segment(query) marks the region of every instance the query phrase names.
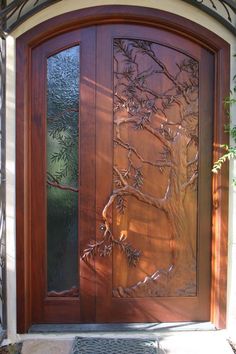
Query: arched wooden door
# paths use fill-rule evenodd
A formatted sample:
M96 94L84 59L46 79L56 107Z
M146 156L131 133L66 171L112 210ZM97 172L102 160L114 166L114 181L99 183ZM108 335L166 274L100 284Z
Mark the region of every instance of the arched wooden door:
M32 218L31 241L32 263L33 322L143 322L209 320L210 281L211 195L210 168L211 164L213 63L211 54L189 40L163 30L134 25L117 25L101 26L77 30L53 38L36 47L32 53L32 111L31 115L32 147L31 177L32 183Z
M26 240L29 254L26 293L31 302L29 323L81 323L206 321L210 319L211 257L211 174L213 133L214 81L214 55L195 41L166 29L137 24L115 23L80 28L51 37L32 47L31 51L28 94L27 147L30 151L27 162L28 192L27 212L30 217ZM18 188L18 201L21 196Z

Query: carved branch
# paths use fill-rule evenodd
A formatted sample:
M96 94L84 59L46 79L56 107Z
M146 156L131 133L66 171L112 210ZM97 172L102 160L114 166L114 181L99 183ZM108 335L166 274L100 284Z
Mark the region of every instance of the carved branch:
M187 163L187 165L188 167L197 162L198 162L198 158L199 154L197 151L195 158Z
M145 125L144 128L146 130L160 140L163 144L165 146L171 151L173 147L172 146L171 142L166 139L166 137L161 134L158 130L154 128L150 125Z
M130 118L124 117L117 117L114 121L115 126L116 124L116 135L119 140L122 140L120 135L120 131L119 129L120 125L125 124L138 122L134 115ZM143 128L144 129L151 133L153 135L168 148L171 149L171 143L155 128L151 127L151 125L144 125Z
M176 102L176 103L180 104L180 101L177 99L182 96L180 95L169 95L166 93L158 93L147 87L144 88L144 87L137 83L136 82L136 87L139 91L148 93L155 97L155 98L164 100L162 99L172 100L172 102ZM173 90L173 88L172 87L169 91Z
M131 118L123 117L116 117L116 120L115 118L114 123L116 127L115 126L116 137L119 139L121 139L120 130L120 125L125 124L131 123L135 123L136 121L136 119L133 115Z
M127 184L122 188L114 190L113 193L103 211L103 218L107 220L107 213L108 209L110 206L114 201L117 196L132 196L136 198L138 200L144 203L152 206L156 208L161 210L166 211L166 207L167 199L166 197L162 198L159 198L153 197L136 189L136 188Z
M94 240L89 243L86 249L83 250L82 259L85 263L89 263L89 259L92 258L92 259L97 255L102 256L106 256L110 255L112 248L111 249L110 235L109 236L106 229L103 236L103 239L100 241L94 241ZM108 243L108 245L105 244Z
M149 44L149 48L145 47L145 49L143 50L144 54L148 55L152 60L160 66L162 70L162 72L175 86L182 94L185 99L188 104L189 102L189 100L185 93L185 92L182 86L168 70L164 63L159 59L157 57L154 51L152 50L151 45L152 44ZM134 41L139 48L143 49L142 46L140 45L141 41L135 40Z
M196 170L194 173L189 180L190 181L188 181L184 184L182 185L182 189L186 189L187 187L195 182L195 179L196 181L198 177L198 173Z
M47 180L47 185L57 188L61 190L71 191L72 192L77 192L77 194L79 190L80 189L76 188L66 185L59 184L58 182L54 182Z
M140 92L152 95L155 99L159 99L162 100L162 104L164 105L164 100L167 100L168 104L175 103L179 106L181 118L183 118L183 112L182 114L183 105L181 101L178 99L182 97L181 93L176 95L170 94L168 95L167 93L172 91L175 87L175 86L163 93L158 93L147 87L143 87L136 78L134 80L130 77L125 76L129 81L131 85L134 85ZM124 86L129 92L129 85L128 85L123 82L119 84L121 85L119 86ZM116 94L114 95L123 103L127 102ZM138 97L134 94L135 100L139 101ZM159 108L158 108L164 115L165 117L165 113ZM154 72L157 73L156 69Z
M92 241L88 246L83 252L82 260L87 263L89 263L89 259L94 258L97 254L101 257L105 257L110 255L114 246L117 246L125 255L128 261L129 266L136 266L139 261L141 255L141 251L133 248L131 244L125 241L122 236L118 239L115 239L109 227L109 224L107 220L105 220L105 230L103 235L103 239L100 241Z
M114 139L114 142L121 146L125 149L129 151L132 151L136 156L142 163L151 165L151 166L160 168L163 167L173 167L173 165L171 161L163 160L161 160L154 162L147 160L143 159L143 157L139 154L135 148L127 143L120 139Z
M121 239L116 240L116 239L113 238L113 244L119 247L120 249L125 255L128 261L129 266L133 266L135 267L138 263L141 255L141 251L134 248L133 248L131 244L127 242L125 242Z
M113 168L115 172L118 176L119 177L121 182L122 182L123 186L124 186L128 185L127 181L126 181L116 166L113 166Z
M133 197L142 203L163 211L171 222L173 237L181 237L183 229L182 225L178 226L175 222L177 216L176 205L181 202L185 194L185 188L197 179L197 171L188 181L188 167L197 162L197 154L192 161L187 161L186 153L193 129L194 122L188 122L185 117L191 109L191 101L195 83L190 80L182 83L180 81L181 76L172 76L163 63L156 58L157 69L150 67L140 73L136 59L140 51L146 54L145 50L136 50L135 56L132 46L135 41L119 41L121 52L124 57L124 63L119 67L119 60L114 56L116 69L114 87L115 102L114 107L114 145L118 145L125 150L122 154L128 161L128 167L123 169L119 165L112 166L115 178L114 183L114 188L102 212L102 216L105 228L102 240L97 242L92 242L84 252L83 260L96 256L109 256L116 245L125 255L129 264L134 266L138 263L141 253L124 240L122 235L118 237L112 233L112 207L116 202L116 208L120 214L124 214L127 204L127 197ZM121 126L129 123L136 129L141 129L152 135L163 145L161 149L157 149L163 156L160 160L153 161L146 159L138 149L123 138L123 130ZM157 168L170 167L166 189L162 198L155 197L140 190L143 183L143 178L141 167L136 167L137 161L141 164L147 164ZM164 74L171 82L164 95L153 91L152 85L148 86L147 78L155 73ZM173 102L179 106L177 117L167 118L165 111L171 106ZM187 72L190 77L193 70L189 62L180 63L179 69ZM159 270L153 276L163 276L163 271ZM140 41L141 45L148 48L149 44L144 41ZM150 45L150 55L154 57L155 54ZM131 180L135 180L136 184L132 184ZM183 96L189 95L189 99ZM183 103L183 97L187 103ZM163 112L159 107L163 107ZM179 157L184 154L182 159Z
M113 169L120 179L123 185L121 189L114 190L102 212L102 218L103 216L105 230L101 241L95 241L91 242L88 246L83 252L82 259L87 263L90 257L94 258L98 254L101 256L107 256L111 254L113 246L118 246L123 251L127 258L129 265L136 266L139 260L141 253L138 249L133 248L131 244L126 242L122 239L118 239L114 237L110 228L111 220L108 215L108 211L113 204L116 199L120 196L133 196L140 201L159 209L166 211L165 207L166 203L166 196L162 199L153 197L143 193L139 190L129 185L122 175L118 168L114 166Z
M78 288L74 286L71 289L62 291L51 291L47 293L47 296L50 297L78 297L79 295L79 288Z

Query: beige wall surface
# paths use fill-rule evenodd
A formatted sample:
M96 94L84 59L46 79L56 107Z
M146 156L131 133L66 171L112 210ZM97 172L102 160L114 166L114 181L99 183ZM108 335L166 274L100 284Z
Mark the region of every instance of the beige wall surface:
M7 289L8 299L7 297L8 334L9 340L13 341L20 338L16 333L16 273L15 250L15 39L26 31L48 19L67 12L94 6L107 5L132 5L153 8L167 11L186 18L204 26L224 39L231 44L232 54L236 52L236 48L235 37L225 27L202 11L180 0L121 0L117 1L109 0L63 0L43 10L26 21L12 33L7 39L7 103L6 107L7 121L6 132L7 148L7 159L6 163L7 173ZM228 320L229 330L236 327L236 282L231 280L236 279L236 233L232 231L236 229L236 189L230 186L230 216L229 253L229 267L228 278L229 282L228 299ZM231 178L236 175L236 165L231 162L230 171ZM231 68L231 74L236 73L236 61L232 57Z

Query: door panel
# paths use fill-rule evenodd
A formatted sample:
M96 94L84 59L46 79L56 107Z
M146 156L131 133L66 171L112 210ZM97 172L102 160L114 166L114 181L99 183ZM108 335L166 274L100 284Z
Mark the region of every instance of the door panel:
M32 277L31 283L33 323L59 322L66 322L71 323L81 321L90 322L94 321L95 288L94 271L80 263L79 257L80 249L84 249L94 231L94 223L87 221L95 214L95 207L93 202L95 191L95 126L94 122L95 82L95 29L91 29L75 31L54 38L35 48L32 53L32 106L31 141L32 157L31 161L32 217L31 241L32 263Z
M191 58L177 51L147 40L113 39L114 59L114 160L113 165L114 175L113 184L115 199L113 203L113 235L119 236L113 255L113 297L196 296L197 291L196 270L197 208L198 142L198 123L199 119L198 98L198 62Z
M210 177L213 107L213 56L198 44L166 30L136 25L118 24L85 28L67 33L51 39L35 48L32 53L31 142L31 207L32 211L31 236L31 275L31 283L33 323L124 322L159 322L209 320L210 302L211 183ZM47 60L76 47L80 47L79 66L80 72L74 70L79 89L77 109L69 103L64 116L60 103L64 99L53 92L57 100L55 117L46 124L50 105L47 94ZM58 224L55 218L50 221L47 200L47 189L52 193L53 188L63 190L78 203L78 233L73 245L61 226L69 199L62 205L56 201L52 209L59 217ZM59 117L72 120L78 117L78 160L69 154L68 160L57 155L62 153L60 146L68 137L61 125L67 123ZM68 161L71 167L78 165L78 184L70 179L60 178L59 173ZM60 275L60 251L64 256L68 247L68 256L73 248L74 257L68 258ZM48 128L50 133L48 139L58 138L59 149L57 153L46 143ZM73 213L69 212L68 221L74 225ZM52 171L47 168L48 155L51 159ZM74 136L73 147L76 143L76 127L70 136ZM61 282L63 272L69 277ZM50 243L50 227L54 236ZM65 69L61 77L67 80Z
M97 85L103 87L103 91L97 93L97 111L99 115L99 126L97 132L97 167L96 171L97 189L97 214L101 216L97 226L104 222L104 231L97 231L97 243L93 243L93 249L97 247L96 253L97 285L97 322L147 322L209 320L210 287L210 240L211 234L210 215L211 175L207 166L211 166L211 152L203 149L205 141L212 142L212 135L210 125L212 120L213 60L212 55L197 45L170 33L145 27L112 25L100 27L98 31L98 41L106 44L106 59L98 63L97 78ZM102 49L98 47L97 57L102 56Z

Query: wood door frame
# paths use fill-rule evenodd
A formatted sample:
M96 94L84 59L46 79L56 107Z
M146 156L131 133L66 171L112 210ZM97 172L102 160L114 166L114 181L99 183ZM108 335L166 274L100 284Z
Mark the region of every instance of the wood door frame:
M16 251L17 273L17 311L18 333L26 333L31 324L31 304L32 300L29 286L31 277L30 268L31 257L30 250L30 224L31 220L30 203L31 190L29 180L30 158L31 154L29 141L30 141L29 121L30 113L30 95L31 83L30 79L31 61L31 52L33 48L44 41L57 35L77 28L108 23L132 23L156 27L179 33L206 48L215 55L214 109L213 148L213 162L219 157L221 152L219 146L228 142L228 136L224 132L224 125L226 121L226 116L223 105L224 98L228 95L230 86L230 47L228 43L207 29L185 18L163 11L133 6L110 5L112 6L102 6L79 10L64 14L48 20L28 31L17 39L16 64ZM227 274L227 249L228 227L228 166L225 165L220 174L213 175L212 182L212 251L211 272L212 276L211 289L211 322L218 328L226 328Z

